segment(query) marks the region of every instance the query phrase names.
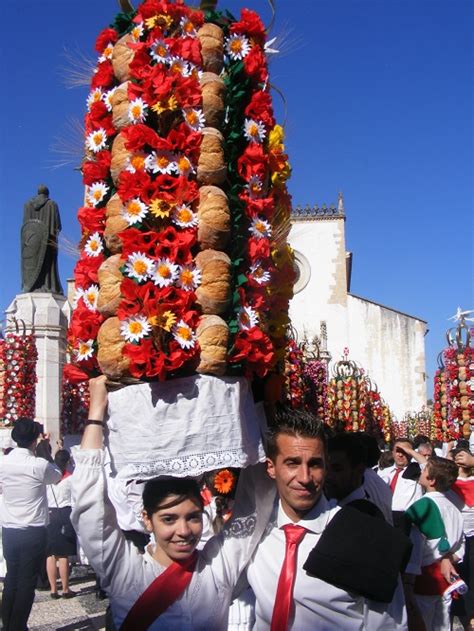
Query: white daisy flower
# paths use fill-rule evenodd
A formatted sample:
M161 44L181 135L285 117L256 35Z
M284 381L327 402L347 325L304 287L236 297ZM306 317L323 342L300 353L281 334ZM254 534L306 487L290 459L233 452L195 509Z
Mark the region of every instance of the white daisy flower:
M180 25L182 32L183 36L193 37L197 37L197 32L193 23L188 17L184 16L183 16L180 21Z
M139 41L144 32L144 23L142 22L138 22L133 28L130 33L130 34L133 38L135 41Z
M200 270L194 267L190 266L181 266L179 270L177 281L177 286L182 289L188 291L193 291L199 286L201 282L201 278L202 274Z
M151 330L151 326L145 316L141 315L135 315L128 318L120 323L120 332L127 342L137 342L148 334Z
M131 156L127 158L125 165L125 170L134 173L138 171L145 171L146 167L145 163L147 156L146 152L140 151L135 151Z
M95 88L88 96L86 101L87 105L87 110L90 111L93 104L102 100L104 95L101 89L102 88Z
M74 353L78 361L88 360L94 353L94 347L93 349L94 339L90 339L86 341L78 340L77 343L77 348L74 349Z
M169 49L165 41L157 39L153 42L150 48L150 54L153 60L159 63L166 63L169 59L170 55L169 53Z
M148 213L148 208L146 204L137 197L128 201L124 204L122 209L121 214L127 221L130 226L141 221Z
M185 228L194 227L197 225L198 221L197 213L193 212L191 208L185 204L181 204L174 209L172 216L172 220L177 226Z
M100 181L98 182L94 182L87 190L86 198L89 205L96 207L105 197L109 191L109 187L104 182Z
M245 35L236 33L231 35L230 35L226 42L225 47L227 52L229 56L232 60L241 60L246 57L250 50L250 43L248 39Z
M160 287L166 287L172 284L176 279L178 275L179 266L167 258L162 258L157 261L155 266L154 271L151 277L154 283Z
M200 131L204 128L205 124L205 118L202 110L194 108L186 108L182 110L185 123L194 131Z
M271 275L269 271L264 269L260 260L257 260L250 268L249 273L256 282L260 285L265 285L270 281Z
M125 265L125 271L128 276L136 279L139 281L145 281L153 274L155 266L154 261L141 252L135 252L129 256Z
M79 288L77 289L75 289L75 293L74 293L72 305L72 306L74 310L77 306L83 294L84 290Z
M148 104L144 100L140 98L135 98L129 105L128 113L128 117L129 121L133 124L139 123L143 123L146 117L147 113Z
M244 306L239 310L238 317L238 323L241 330L247 330L257 325L259 321L259 318L257 313L252 307L248 306Z
M104 248L102 240L100 235L98 232L94 232L89 238L84 246L84 250L88 256L93 257L97 257L102 252Z
M152 152L145 160L145 168L153 173L171 174L177 171L175 156L171 152L158 150Z
M190 160L184 154L176 155L176 170L178 175L182 175L186 177L190 174L196 172Z
M111 89L104 94L103 95L103 100L105 104L108 111L111 112L112 110L112 98L117 89L117 87Z
M244 134L247 140L252 141L258 143L262 143L266 135L266 131L263 123L252 119L246 119L244 126Z
M251 225L249 229L252 235L258 238L270 238L272 233L271 227L269 222L256 216L252 221Z
M85 306L91 311L97 311L97 303L99 292L99 287L94 284L82 292L82 296Z
M263 193L263 183L260 177L256 175L252 175L249 180L247 187L249 192L249 196L253 199L261 197Z
M196 336L191 328L182 320L181 320L175 324L172 329L172 334L174 338L180 345L183 348L189 349L194 347L196 342Z
M202 77L203 71L201 70L195 65L191 62L187 61L188 67L188 71L186 76L191 76L197 80L199 81Z
M107 140L107 135L104 129L102 128L91 132L86 138L86 148L90 151L96 153L102 150L106 146Z
M171 57L169 60L169 68L172 73L179 74L183 76L187 76L189 72L189 68L186 61L178 57Z
M104 50L98 60L99 64L109 59L109 61L112 57L114 46L113 42L109 42Z

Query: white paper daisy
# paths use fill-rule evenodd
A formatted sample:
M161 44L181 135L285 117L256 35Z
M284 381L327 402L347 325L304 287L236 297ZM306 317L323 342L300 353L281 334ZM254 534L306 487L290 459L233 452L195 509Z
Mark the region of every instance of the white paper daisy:
M182 175L186 177L195 172L195 170L189 158L183 154L176 156L176 170L178 175Z
M115 87L103 94L103 100L105 104L108 111L111 112L112 110L112 98L117 89L116 87Z
M173 212L172 217L173 222L180 227L187 228L194 227L197 225L198 221L197 213L193 212L191 208L185 204L183 204L176 207Z
M94 284L87 288L88 289L83 290L82 297L85 305L89 310L93 312L97 310L97 304L99 292L99 287Z
M94 103L100 102L103 98L103 93L101 89L102 88L95 88L88 96L86 101L87 105L87 109L89 112L91 108Z
M153 173L171 174L177 171L176 164L174 155L168 151L153 151L145 160L145 168Z
M257 217L253 219L249 229L252 235L258 238L270 238L272 233L271 227L269 222L263 219Z
M257 313L252 307L248 306L243 306L240 310L238 314L238 323L241 330L247 330L257 325L259 321L259 318Z
M84 250L89 257L97 257L102 252L104 248L102 240L100 234L96 232L91 235L84 246Z
M166 287L170 285L175 281L178 276L179 266L173 263L167 258L162 258L157 261L151 278L155 284L160 287Z
M136 41L141 40L140 39L144 32L144 23L142 22L138 22L133 28L130 33L134 40Z
M242 60L249 53L250 49L250 43L248 39L245 35L241 34L231 34L227 40L225 46L227 52L229 56L232 60Z
M182 320L181 320L175 324L172 329L172 334L174 338L180 345L183 348L189 349L194 347L196 342L196 336L191 328Z
M189 72L188 65L186 61L178 57L171 57L169 60L169 66L171 73L178 74L182 76L187 76Z
M202 110L194 108L186 108L182 110L184 120L189 127L194 131L200 131L204 128L205 124L205 118Z
M155 265L154 261L141 252L134 252L133 254L129 255L125 266L125 271L128 276L136 279L141 282L145 281L153 274Z
M201 278L202 274L200 270L194 267L190 266L182 266L179 270L177 281L177 286L182 289L186 291L193 291L199 286L201 282Z
M197 32L193 23L188 17L184 16L183 16L180 21L180 25L182 32L184 36L192 37L196 37L197 36Z
M271 275L269 271L264 269L260 260L257 260L250 268L249 273L255 281L260 285L266 285L270 281Z
M86 148L94 153L101 151L106 146L107 142L107 135L104 129L102 128L91 132L86 138Z
M137 197L130 200L124 204L120 214L127 220L129 226L139 222L146 216L148 212L148 208L146 204Z
M84 290L80 288L77 288L74 293L72 305L72 306L74 310L77 306L79 302L79 301L82 297Z
M100 181L101 182L95 182L87 189L86 198L89 205L96 207L100 203L101 203L109 191L109 187L104 182Z
M142 151L135 151L131 156L127 158L125 166L125 170L134 173L138 171L145 171L146 167L145 160L146 162L147 154Z
M246 119L244 126L244 134L247 140L251 141L258 143L262 143L266 135L266 131L264 126L262 122L251 119Z
M249 196L254 199L262 196L263 192L263 183L260 177L256 175L252 175L249 180L247 187L249 192Z
M127 342L137 342L148 334L151 330L151 326L145 316L141 315L135 315L128 318L120 323L120 332Z
M115 45L111 42L109 42L99 58L98 61L100 63L104 62L104 61L112 59L113 50Z
M77 361L83 361L88 359L93 356L94 352L93 343L94 345L94 340L90 339L86 341L77 340L77 347L73 350Z
M166 63L169 59L170 56L168 47L165 41L157 39L153 42L150 48L150 54L153 60L159 63Z
M143 123L145 119L147 114L148 104L144 100L140 98L136 98L129 104L128 115L128 119L132 124Z

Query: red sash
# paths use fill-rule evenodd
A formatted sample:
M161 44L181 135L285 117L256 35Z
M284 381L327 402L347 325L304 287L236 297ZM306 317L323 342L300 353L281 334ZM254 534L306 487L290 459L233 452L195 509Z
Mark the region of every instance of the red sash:
M452 486L453 491L463 500L465 505L471 508L474 506L474 480L469 480L457 479Z
M119 631L146 631L162 613L166 611L183 593L191 581L198 556L196 551L182 563L174 562L159 576L153 581L137 600L129 611L121 626Z
M449 585L447 581L441 573L441 559L432 564L421 568L422 574L417 576L416 575L414 590L415 594L422 595L442 595Z

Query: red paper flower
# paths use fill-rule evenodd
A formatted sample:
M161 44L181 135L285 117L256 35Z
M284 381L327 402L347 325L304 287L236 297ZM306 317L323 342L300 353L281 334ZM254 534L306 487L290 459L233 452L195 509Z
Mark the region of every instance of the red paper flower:
M110 42L113 44L117 42L118 38L118 33L112 28L105 28L98 36L96 39L95 46L96 51L101 55Z
M92 79L91 84L91 88L94 89L99 87L104 89L108 88L112 86L114 82L114 74L112 64L109 60L106 60L97 66L97 70Z
M249 36L251 38L261 46L263 46L266 37L265 28L258 14L251 10L244 8L241 11L241 18L239 22L235 22L230 25L230 31L233 33L242 33Z
M96 181L107 180L105 179L109 176L111 160L111 151L104 150L97 153L90 159L84 161L82 167L83 181L85 185L90 186Z
M256 82L263 84L268 80L268 70L266 57L261 48L254 45L244 59L244 67L247 74Z
M257 374L259 377L263 377L274 364L275 355L273 345L271 341L263 331L257 327L252 327L251 329L239 331L235 338L234 345L229 361L233 363L242 361L245 362L245 371L247 377L251 377L253 373Z

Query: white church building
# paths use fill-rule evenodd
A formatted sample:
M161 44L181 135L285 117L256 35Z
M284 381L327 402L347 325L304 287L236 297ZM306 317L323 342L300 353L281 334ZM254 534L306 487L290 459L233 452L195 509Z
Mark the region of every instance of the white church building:
M424 340L427 329L427 322L419 318L361 297L351 293L352 254L346 250L345 235L345 214L343 198L339 193L338 205L329 207L297 207L292 210L292 225L289 241L294 250L297 275L295 294L290 304L290 315L300 341L305 337L310 341L314 336L327 337L327 350L331 356L330 368L342 358L345 347L349 349L349 358L363 367L370 378L377 384L379 391L396 417L401 420L407 411L419 411L426 402L425 345Z

